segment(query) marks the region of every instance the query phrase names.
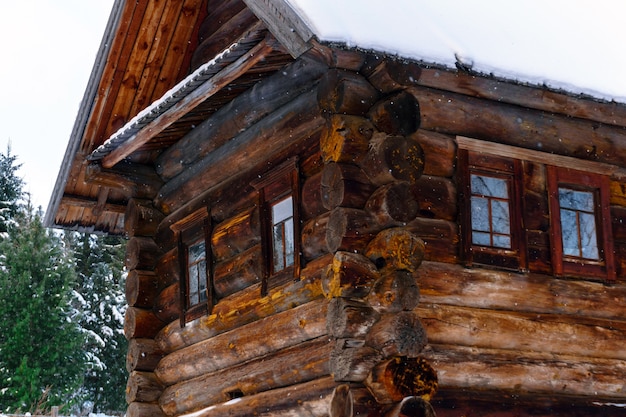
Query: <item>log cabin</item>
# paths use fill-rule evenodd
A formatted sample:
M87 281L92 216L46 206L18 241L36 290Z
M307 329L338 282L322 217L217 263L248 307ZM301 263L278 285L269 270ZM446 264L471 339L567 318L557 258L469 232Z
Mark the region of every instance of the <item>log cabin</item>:
M626 393L626 106L574 94L335 43L322 42L286 0L119 1L115 3L75 124L46 217L47 226L128 237L125 334L129 340L127 397L129 417L166 416L383 416L623 416Z

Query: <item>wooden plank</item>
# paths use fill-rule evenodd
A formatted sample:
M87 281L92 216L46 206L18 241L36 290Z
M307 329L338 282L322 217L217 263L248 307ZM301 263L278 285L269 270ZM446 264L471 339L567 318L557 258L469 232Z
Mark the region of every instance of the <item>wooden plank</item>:
M97 204L97 201L78 196L64 195L62 199L62 204L74 207L78 207L85 208L94 209ZM102 211L104 212L111 213L124 214L126 210L126 207L122 205L108 203L103 206Z
M248 52L201 85L167 111L145 126L135 135L126 141L102 159L102 166L109 169L132 153L212 95L216 93L229 83L236 79L261 60L272 51L272 46L264 39Z

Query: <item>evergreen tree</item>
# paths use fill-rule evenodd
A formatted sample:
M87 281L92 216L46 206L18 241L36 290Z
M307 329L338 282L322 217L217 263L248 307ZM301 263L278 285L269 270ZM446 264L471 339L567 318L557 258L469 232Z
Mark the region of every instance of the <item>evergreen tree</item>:
M128 376L125 367L127 344L123 331L125 307L125 287L123 267L125 248L123 239L116 237L73 233L66 235L66 241L71 241L75 258L78 277L76 288L79 314L77 320L86 337L85 351L88 357L88 366L83 387L85 398L92 402L96 412L122 411L126 408L125 389Z
M84 336L70 318L72 291L75 281L74 266L63 253L60 239L43 227L41 212L36 213L28 206L17 211L13 223L9 224L6 238L0 241L0 410L12 411L17 409L28 410L47 393L47 398L43 405L65 405L71 402L82 384L85 366L85 356L82 350Z
M6 154L0 153L0 235L6 233L9 221L16 215L22 194L23 180L16 175L21 165L16 164L16 156L12 155L10 146L8 144Z

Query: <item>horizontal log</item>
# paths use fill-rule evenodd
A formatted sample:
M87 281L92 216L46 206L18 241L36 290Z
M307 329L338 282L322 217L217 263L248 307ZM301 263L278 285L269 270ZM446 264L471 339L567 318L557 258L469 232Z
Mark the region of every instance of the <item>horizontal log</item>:
M412 187L408 182L400 181L387 184L380 187L373 193L369 197L364 209L379 223L382 228L397 226L401 226L414 219L419 214L419 205Z
M459 234L458 223L441 219L432 219L421 217L417 217L406 225L406 229L423 240L425 244L424 259L430 261L446 262L452 264L458 263L459 255Z
M326 212L304 223L301 231L302 251L305 259L307 260L314 259L330 252L330 249L327 240L327 229L330 216L330 212Z
M185 327L181 328L178 322L169 323L155 338L164 352L171 352L217 335L255 321L278 313L323 297L323 293L320 283L320 267L316 265L310 269L304 268L301 274L301 280L296 282L290 282L269 290L267 296L259 298L260 286L255 285L222 300L215 306L211 315L187 323ZM325 265L328 261L321 259Z
M330 212L327 228L326 242L330 253L338 251L352 251L363 252L367 245L376 234L380 231L381 227L369 213L364 210L359 209L338 207Z
M366 296L370 291L373 284L380 275L374 264L366 257L358 253L338 251L334 256L332 263L328 269L326 275L322 281L322 286L328 298L339 297L344 297L361 298Z
M250 286L261 282L263 275L263 266L261 245L258 244L240 254L215 264L213 274L213 282L215 295L219 300L244 289Z
M164 323L168 323L179 318L181 313L180 297L180 287L179 283L174 283L163 289L156 298L153 308L156 317Z
M318 171L318 173L310 177L305 180L302 187L301 198L302 214L304 220L311 219L316 217L327 211L322 202L321 191L321 181L322 173Z
M193 200L200 193L212 190L212 188L246 171L251 167L276 157L288 147L314 136L322 126L324 121L315 103L315 92L311 91L300 95L290 102L265 117L253 126L232 137L227 143L202 157L164 185L155 200L155 205L165 213L174 212L186 202ZM271 140L272 144L270 148L258 145Z
M252 247L260 242L260 218L258 208L252 208L244 211L229 219L222 222L214 227L211 237L212 249L212 254L216 262L225 259L230 258Z
M371 347L382 353L383 357L387 358L395 356L400 356L415 357L419 355L426 345L427 341L426 333L417 314L411 311L402 311L400 312L383 314L380 319L372 326L365 339L365 345Z
M214 151L245 129L249 129L269 114L290 102L295 97L311 89L326 67L309 59L301 59L280 71L264 82L258 83L247 93L236 98L208 118L189 133L185 137L163 153L157 160L157 171L164 179L170 179L179 174L198 159ZM205 139L211 137L210 142Z
M126 400L128 404L135 402L155 402L161 394L162 388L154 373L148 372L134 371L130 373L126 388Z
M225 416L234 417L248 417L252 415L262 417L278 417L287 416L310 417L327 417L331 397L336 384L331 376L322 378L286 387L237 398L238 400L212 405L193 414L197 417L221 417Z
M519 274L510 272L478 268L465 268L460 265L424 261L415 275L420 289L422 303L451 304L489 310L506 310L518 312L567 316L573 318L584 315L585 319L612 320L622 316L622 306L615 301L626 299L626 288L622 285L607 286L602 283L582 280L566 280L540 274Z
M363 208L371 195L375 188L369 181L368 177L358 166L348 164L329 162L323 167L321 182L321 196L323 205L327 210L331 210L337 207L342 207Z
M151 309L144 309L133 307L128 307L125 314L124 329L124 333L127 339L129 340L133 338L154 338L164 324L155 314Z
M626 352L623 348L626 338L626 321L590 319L586 316L572 316L506 311L500 311L442 305L430 305L423 302L414 311L419 315L428 335L430 343L459 345L481 348L508 349L535 352L548 352L556 354L593 358L615 359L626 360Z
M419 206L420 213L422 216L452 221L456 221L458 210L458 193L457 188L454 182L448 178L431 176L422 176L414 184L415 193Z
M231 367L250 360L271 354L321 336L327 332L325 323L328 301L321 299L303 305L259 320L240 327L232 331L221 334L179 350L170 354L162 359L154 372L166 386Z
M330 369L336 381L341 382L363 382L376 363L383 359L381 353L375 349L364 345L363 340L347 339L336 339L335 346L330 355Z
M366 63L362 71L367 77L371 84L384 93L388 93L400 90L407 86L416 85L421 76L422 70L421 66L417 63L403 60L383 59L377 56L372 56Z
M365 256L369 258L379 269L396 270L403 270L411 272L416 271L423 261L425 249L424 241L419 237L406 228L387 228L376 235L368 245L365 251Z
M146 271L134 269L128 272L125 284L125 293L127 304L130 306L147 308L152 306L159 290L156 275L153 271Z
M158 176L153 167L146 165L121 161L112 169L103 168L101 164L93 162L88 164L85 169L85 179L88 183L115 189L121 191L130 197L134 197L142 199L152 199L157 193L163 183L160 177Z
M362 76L355 72L337 69L331 69L324 74L320 81L318 88L318 95L319 108L324 112L331 114L336 114L341 113L353 115L363 115L375 103L378 98L378 91Z
M380 313L395 313L411 310L418 305L420 298L420 292L416 282L413 276L409 271L388 269L381 274L383 275L373 283L371 290L366 299L369 305L375 310Z
M135 371L143 371L150 372L154 371L158 363L163 358L164 354L160 349L154 339L140 338L134 338L129 341L126 359L126 368L128 372Z
M160 405L165 413L169 415L177 415L219 403L225 402L235 398L306 382L329 375L329 356L333 345L328 343L327 336L233 367L176 384L165 389L159 400Z
M164 417L165 415L158 404L138 402L130 403L126 411L126 417Z
M160 255L158 247L154 240L149 237L134 237L129 239L126 245L125 267L129 270L135 269L146 270L153 270Z
M488 140L547 153L584 159L620 166L626 166L626 156L613 151L623 139L624 129L604 124L599 125L567 116L544 112L448 92L421 87L415 87L410 89L420 103L422 128L448 134L459 135ZM542 140L537 142L537 132L542 132Z
M456 150L457 150L456 143L452 136L429 131L420 128L416 133L410 136L420 144L424 152L424 169L423 174L428 175L444 177L453 177L455 174Z
M378 131L384 132L390 135L408 136L416 132L419 127L420 121L420 111L418 102L413 95L406 91L399 91L385 97L373 105L368 112L368 116Z
M153 207L151 200L133 198L129 200L124 218L124 228L129 237L138 236L154 236L160 223L163 219L165 215Z
M327 317L327 326L329 334L333 337L339 339L361 339L365 337L372 326L379 318L378 313L363 301L346 298L332 298L329 303Z
M367 155L361 160L359 164L369 177L372 183L379 185L383 185L395 181L406 181L412 184L418 180L423 173L424 165L424 153L419 142L410 137L398 136L391 136L384 133L376 133L372 137Z
M365 384L379 403L388 404L401 401L406 397L413 396L419 397L429 401L437 391L438 387L438 378L437 373L428 360L421 358L409 358L401 356L395 356L376 365L366 379Z
M342 163L356 163L362 159L367 152L370 140L375 130L372 124L367 118L353 115L339 114L332 114L327 121L322 133L320 140L320 147L322 159L325 163L333 162Z
M513 397L525 398L526 403L536 405L538 401L532 399L549 398L554 402L583 404L622 403L626 400L623 376L626 370L623 359L601 359L557 354L546 351L537 351L533 352L504 349L478 349L471 347L433 344L432 349L422 354L438 372L441 391L452 390L475 390L478 386L482 392L492 393L490 397L497 401Z

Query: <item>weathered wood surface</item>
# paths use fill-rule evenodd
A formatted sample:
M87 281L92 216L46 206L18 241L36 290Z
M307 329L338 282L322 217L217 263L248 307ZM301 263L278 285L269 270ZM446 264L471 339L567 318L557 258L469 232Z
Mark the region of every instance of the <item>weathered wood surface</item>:
M134 371L130 373L126 388L126 400L128 404L135 402L155 402L160 396L162 391L162 387L154 373L149 372Z
M408 86L416 85L421 75L423 69L418 63L409 61L389 59L371 55L368 58L362 70L372 84L379 90L384 93L388 93L401 90Z
M154 236L158 227L158 226L165 216L153 207L151 200L133 198L129 200L124 218L124 228L129 237L138 236Z
M150 372L154 371L157 365L164 355L163 353L154 339L140 338L134 338L129 341L126 359L126 368L128 372L135 371L145 371Z
M324 335L326 331L326 318L328 301L320 299L303 305L256 321L179 350L170 354L162 359L155 371L160 381L167 386L183 381L237 365L244 362L276 352Z
M162 187L155 201L155 205L167 213L174 211L186 202L194 199L200 190L208 190L224 181L245 171L251 167L273 158L282 153L288 154L290 145L314 135L323 125L324 121L315 102L315 90L301 95L290 102L258 121L253 128L247 129L233 137L228 143L199 159ZM272 147L259 146L259 143L272 142Z
M417 314L411 311L400 311L402 312L383 314L381 317L372 327L365 338L365 344L381 352L385 358L396 356L416 357L423 349L426 345L427 341L427 336L425 331Z
M261 241L260 217L258 208L254 207L243 211L232 217L220 223L214 227L211 237L212 251L212 256L216 262L225 259L230 258L248 249L257 244Z
M160 407L157 403L132 402L128 406L126 413L126 417L161 417L165 416Z
M127 339L129 340L133 338L154 338L164 324L155 314L151 309L144 309L133 307L128 307L125 314L124 329L124 333Z
M364 341L357 339L337 339L333 350L330 356L330 369L336 381L341 382L360 382L364 381L374 365L383 359L382 354L375 349L364 345Z
M420 87L410 88L420 104L422 128L442 133L461 135L486 140L491 140L514 146L621 166L626 166L626 156L618 152L614 152L615 147L624 139L625 129L604 124L598 125L569 117L505 104L443 91ZM542 132L543 141L537 142L537 132Z
M164 183L151 166L127 162L120 162L112 169L103 168L99 163L89 163L85 169L85 181L90 184L105 187L113 188L133 197L143 199L152 199Z
M419 206L420 214L425 217L431 217L456 222L458 211L458 191L455 183L449 178L430 176L423 176L414 183L414 190Z
M348 384L339 384L334 390L331 397L329 408L329 417L353 417L354 413L354 398Z
M327 211L322 202L321 189L321 183L322 173L318 171L318 173L306 179L303 184L301 194L301 202L302 208L301 213L304 220L312 219Z
M156 276L158 288L163 288L180 281L180 264L178 256L178 248L176 244L171 249L161 255L156 263L154 271Z
M426 304L423 299L419 306L414 310L419 316L426 330L430 343L488 348L542 352L583 357L626 360L626 352L623 348L626 338L626 321L591 319L586 316L570 316L559 314L544 314L510 311L500 311L443 305L434 305Z
M324 167L322 171L321 185L321 196L323 205L328 211L338 207L355 208L363 208L370 197L375 188L369 181L366 174L357 166L348 164L329 162Z
M538 404L541 398L560 398L562 402L572 403L623 403L626 396L624 389L624 376L626 372L626 364L623 359L606 359L557 354L546 350L533 352L507 349L478 349L471 347L433 344L431 350L425 350L422 355L429 360L438 372L441 391L451 389L457 391L465 389L473 390L478 386L500 399L511 398L510 395L525 397L526 402Z
M318 88L318 95L319 107L323 112L331 114L338 114L342 113L352 115L361 115L365 114L378 98L379 93L363 76L351 71L336 69L331 69L324 74L320 81Z
M330 252L330 249L327 240L327 233L328 223L330 216L330 212L326 212L306 222L303 226L301 230L302 251L305 259L308 260L314 259Z
M609 125L626 126L626 109L618 103L610 102L603 103L595 100L582 100L577 97L559 92L487 78L459 72L436 69L423 68L417 83L422 86L445 90L492 101L496 103L506 103L522 107L533 108L550 113L556 113L571 117L592 120Z
M157 318L164 323L167 323L180 317L181 312L180 297L180 286L178 282L172 284L161 291L155 300L153 308L153 311Z
M459 231L457 223L440 219L433 219L421 217L417 217L406 225L406 229L423 240L425 244L424 255L424 260L445 262L454 264L458 263L459 257Z
M365 208L376 220L382 227L387 227L404 225L415 218L419 212L419 204L412 186L408 182L402 181L398 181L381 186L373 193L368 198Z
M375 265L367 258L361 254L350 252L339 251L334 254L331 265L327 270L326 275L322 281L322 287L325 293L328 298L337 297L346 297L361 298L366 296L370 291L372 286L380 275Z
M457 147L453 136L438 133L421 129L414 134L410 136L419 143L424 153L424 166L423 175L427 175L445 177L449 178L455 176L456 156Z
M367 211L360 209L338 207L330 212L327 227L326 241L328 248L331 253L339 251L355 251L362 252L374 236L380 231L381 227Z
M261 282L263 274L262 249L260 243L244 252L218 263L214 267L213 276L214 290L216 297L220 299L228 296L244 289L250 286Z
M209 153L214 151L245 129L250 129L266 116L286 105L301 94L311 90L326 68L312 60L303 59L296 62L265 81L256 85L247 93L233 100L199 125L178 142L163 153L157 160L157 171L164 179L171 179ZM207 136L212 139L207 141Z
M340 297L331 299L329 305L326 319L329 335L338 339L361 339L365 337L372 326L379 318L379 314L365 302L353 299Z
M400 227L384 229L376 235L368 245L364 253L379 269L398 270L405 270L411 272L415 272L421 264L424 258L425 246L424 241L417 235L413 233L407 228Z
M393 136L378 132L373 135L370 144L368 152L365 156L359 163L362 169L366 172L372 183L379 185L383 185L395 181L407 181L410 183L415 183L419 179L423 172L424 166L424 153L419 143L411 137L397 136Z
M370 140L376 129L367 118L359 116L342 114L332 114L329 118L322 132L320 140L320 147L322 159L326 163L330 162L347 163L358 163L364 156L368 149Z
M388 269L382 273L380 277L373 284L371 290L366 299L369 305L375 310L380 313L398 313L402 311L409 311L418 305L420 298L420 291L413 276L409 271Z
M185 327L181 328L178 322L170 323L155 337L163 351L171 352L207 339L224 332L292 308L296 305L304 304L316 299L324 297L320 283L321 266L313 262L302 270L300 281L288 283L270 290L267 296L260 297L260 285L255 285L222 300L215 306L211 315L187 323ZM331 262L330 258L320 260L321 265L327 265Z
M332 377L324 377L318 379L291 386L263 392L238 398L237 401L231 401L214 405L198 411L194 416L201 417L247 417L251 415L263 417L327 417L331 397L336 384Z
M155 266L160 255L158 247L154 240L149 237L134 237L128 240L126 247L125 265L128 270L136 269L145 270L154 270Z
M368 112L368 116L378 131L386 133L390 135L407 136L412 134L419 128L420 122L420 113L419 104L414 96L406 91L399 91L388 96L382 99L373 105Z
M533 313L538 317L547 314L563 315L573 318L583 315L585 320L595 318L602 322L616 320L623 316L623 307L617 300L626 299L626 285L620 284L608 286L598 282L579 280L568 280L553 278L540 274L518 274L510 272L477 268L465 268L461 265L424 261L415 276L420 289L422 302L443 305L456 305L489 310L504 310L523 313Z
M406 397L413 396L420 397L428 401L434 396L438 388L438 378L437 373L426 359L419 357L410 358L402 356L397 356L379 363L372 370L366 379L365 384L380 404L388 404L401 401Z
M184 413L233 399L233 395L238 396L244 396L306 382L320 378L330 374L329 367L329 357L332 347L328 342L327 336L317 339L229 368L176 384L165 389L159 400L160 405L165 413L169 415Z
M154 302L159 290L156 275L153 271L144 271L135 269L131 269L127 275L125 285L125 293L127 304L132 307L140 307L147 308L153 306Z

